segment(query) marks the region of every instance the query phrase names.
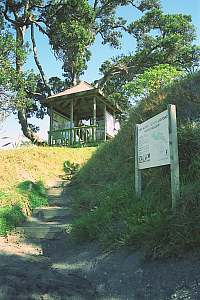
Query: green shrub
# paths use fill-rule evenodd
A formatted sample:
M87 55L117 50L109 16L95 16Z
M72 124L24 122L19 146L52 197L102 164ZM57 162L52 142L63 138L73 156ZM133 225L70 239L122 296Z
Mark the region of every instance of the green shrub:
M65 173L71 175L75 175L73 174L77 173L80 168L80 165L76 163L72 163L69 161L65 161L64 164L64 168L63 168Z
M32 210L37 207L44 206L48 205L48 201L46 191L44 185L42 181L39 181L35 183L31 181L25 181L21 183L20 183L17 188L22 195L26 195L28 199L28 205L31 210Z
M9 193L9 191L5 192L0 192L0 199L5 203L0 209L0 235L6 235L26 219L26 215L29 214L36 207L44 206L48 204L46 192L44 185L41 181L35 183L30 181L24 181L19 184L16 189L15 193ZM18 200L18 204L10 205L5 204L11 202L10 201L10 198L16 197Z
M19 205L15 205L13 206L8 206L0 208L0 235L6 235L14 229L14 227L23 222L26 218L22 212L22 210L20 206Z

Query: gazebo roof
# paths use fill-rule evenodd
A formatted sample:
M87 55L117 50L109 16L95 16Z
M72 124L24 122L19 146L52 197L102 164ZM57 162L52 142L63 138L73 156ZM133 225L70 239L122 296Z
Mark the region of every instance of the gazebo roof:
M69 95L73 94L87 91L91 90L95 90L95 88L91 85L85 81L81 81L79 84L71 88L64 90L64 91L57 94L53 95L49 97L48 98L48 99L55 98L62 96Z
M43 99L43 104L48 107L53 106L58 108L58 104L60 110L60 103L62 102L64 106L69 105L70 101L70 100L75 99L78 101L85 99L87 99L93 97L97 97L100 101L104 103L114 111L121 112L122 112L122 110L118 105L114 105L109 102L104 95L102 91L97 88L96 88L85 81L81 81L78 85L74 86L54 95L50 96L44 100Z

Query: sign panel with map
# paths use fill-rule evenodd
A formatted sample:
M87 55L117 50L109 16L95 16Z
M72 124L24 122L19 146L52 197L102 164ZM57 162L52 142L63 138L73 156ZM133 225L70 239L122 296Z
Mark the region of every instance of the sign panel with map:
M143 169L170 164L170 158L169 135L169 122L168 109L143 123L138 125L138 165L139 169Z

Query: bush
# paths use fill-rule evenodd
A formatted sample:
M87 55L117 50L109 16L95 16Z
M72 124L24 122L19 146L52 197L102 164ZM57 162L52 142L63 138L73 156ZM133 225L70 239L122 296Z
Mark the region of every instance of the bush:
M78 172L78 171L80 168L79 164L75 163L71 163L70 161L65 161L64 164L64 171L66 174L73 175Z
M20 206L19 205L15 205L13 206L8 206L0 208L0 235L1 235L5 236L6 235L13 230L15 226L16 226L22 222L25 221L26 218L22 212L22 210Z
M47 197L46 190L42 181L39 181L35 183L31 181L25 181L21 183L20 183L17 188L22 195L26 195L26 196L28 199L28 205L30 209L31 210L32 210L37 207L44 206L48 205L48 201Z
M16 189L15 193L9 193L9 191L5 192L0 192L0 199L4 204L0 209L0 235L6 235L18 225L25 220L27 215L31 214L31 211L36 207L44 206L48 204L46 192L44 185L41 181L35 183L30 181L24 181L19 184ZM10 202L13 197L17 198L18 203L12 205L5 204Z

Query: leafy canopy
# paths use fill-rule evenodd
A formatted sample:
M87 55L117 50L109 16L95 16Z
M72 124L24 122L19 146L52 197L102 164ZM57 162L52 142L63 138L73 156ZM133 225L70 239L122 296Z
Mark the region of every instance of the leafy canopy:
M133 96L135 100L136 99L139 99L148 97L149 95L161 90L161 88L165 87L169 87L174 80L180 77L184 73L180 71L179 71L175 68L167 64L163 64L150 68L146 70L141 74L139 74L135 80L126 84L124 88L126 93L127 93L127 96Z
M195 29L191 21L191 17L181 14L176 14L172 15L163 13L160 9L156 8L148 11L138 20L132 23L128 27L129 33L136 39L137 43L136 51L131 53L128 55L123 55L119 57L115 57L103 63L100 69L104 77L99 81L99 85L104 89L105 94L107 94L112 102L118 102L122 107L126 108L129 106L128 97L122 93L124 92L123 86L128 83L134 81L139 75L144 73L148 69L160 65L168 65L180 71L192 72L199 66L200 56L200 47L195 45L194 43L196 36Z

